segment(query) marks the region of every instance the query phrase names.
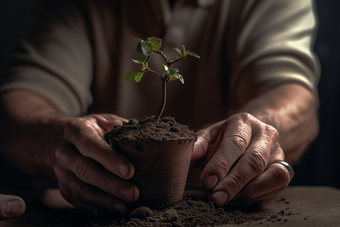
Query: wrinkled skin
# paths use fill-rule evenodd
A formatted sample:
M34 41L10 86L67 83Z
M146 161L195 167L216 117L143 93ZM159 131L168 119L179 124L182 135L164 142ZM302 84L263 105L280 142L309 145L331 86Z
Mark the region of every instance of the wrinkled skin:
M226 120L215 124L198 132L199 136L194 148L191 167L198 166L202 171L201 182L209 191L209 197L216 205L220 206L229 203L233 200L233 205L248 205L256 202L260 202L271 198L287 187L290 179L288 170L280 164L273 162L278 161L284 161L285 155L279 144L279 134L275 128L260 121L251 115L246 113L240 113L231 116Z
M1 151L3 155L27 173L33 175L42 175L54 178L58 181L60 190L65 199L71 203L77 208L91 213L97 216L105 212L124 214L129 210L130 204L134 203L139 197L139 190L130 180L135 170L131 162L108 145L103 139L104 134L114 126L126 120L111 114L91 115L84 117L77 118L66 116L57 111L50 103L40 96L31 92L16 90L2 94L0 98L0 116L3 121L3 125L0 130L4 136L0 138ZM217 205L229 204L244 205L259 203L273 197L288 185L289 179L288 171L280 164L274 163L275 161L284 160L291 164L298 160L312 140L316 137L318 130L317 102L312 94L306 89L298 85L289 84L280 86L254 98L240 105L241 110L224 120L199 131L192 158L191 167L199 167L202 171L201 181L209 192L209 198Z
M134 168L131 162L125 157L118 152L112 149L103 139L104 135L116 124L121 124L124 119L111 115L91 115L83 118L76 118L69 121L64 128L64 142L59 145L55 152L56 162L54 169L58 180L59 188L63 197L80 210L88 211L96 216L98 216L106 210L116 213L124 214L128 208L128 204L136 201L139 196L139 190L129 179L134 175Z

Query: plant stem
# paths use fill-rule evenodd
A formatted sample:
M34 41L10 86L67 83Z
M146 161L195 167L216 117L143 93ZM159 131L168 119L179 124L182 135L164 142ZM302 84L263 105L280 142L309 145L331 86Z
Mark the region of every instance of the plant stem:
M162 79L162 77L159 73L155 71L150 69L145 69L149 72L151 72L155 74Z
M162 78L162 101L161 106L157 114L156 119L156 123L158 124L162 114L165 108L166 100L166 84L169 80L168 74L167 76L165 73L163 78L156 72L152 70L147 70L154 73L155 73ZM170 66L175 63L184 59L184 57L182 56L170 63L167 57L162 51L158 50L154 52L155 53L159 54L163 57L166 62L168 67L172 67Z
M170 63L168 60L168 59L164 53L162 51L158 50L153 53L155 53L159 54L164 58L166 62L168 67L169 67L173 64L184 59L184 57L182 56Z
M162 103L160 108L156 117L156 123L158 124L162 114L165 108L166 100L166 84L168 80L168 76L166 74L162 79Z

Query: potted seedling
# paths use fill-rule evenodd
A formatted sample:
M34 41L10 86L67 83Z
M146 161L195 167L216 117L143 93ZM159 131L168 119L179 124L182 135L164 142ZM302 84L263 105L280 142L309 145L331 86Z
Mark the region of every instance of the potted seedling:
M166 104L166 88L167 82L178 80L184 84L184 80L177 68L173 68L172 65L182 60L188 55L199 58L198 55L188 50L182 45L183 50L174 48L179 55L175 60L161 51L162 39L154 37L151 37L146 40L135 38L136 44L133 48L139 53L143 53L146 58L133 57L130 59L134 62L141 65L141 70L138 72L130 72L122 79L125 81L133 79L138 83L146 73L151 73L155 74L160 78L162 86L162 100L161 105L156 116L153 115L141 120L131 119L119 126L115 126L112 130L105 135L105 140L114 148L124 153L133 162L135 169L135 173L132 179L140 189L140 197L136 204L141 205L155 205L166 202L174 201L182 199L194 144L197 136L193 131L189 130L188 126L180 124L172 117L161 117ZM162 74L152 69L148 64L154 54L161 55L166 64L160 64Z

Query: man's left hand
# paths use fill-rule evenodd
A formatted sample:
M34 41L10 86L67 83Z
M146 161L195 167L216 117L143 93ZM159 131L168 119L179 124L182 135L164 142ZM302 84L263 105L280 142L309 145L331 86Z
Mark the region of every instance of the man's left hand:
M209 197L216 205L221 206L231 202L238 205L248 205L265 201L272 198L289 185L290 177L288 170L282 165L274 162L279 161L284 161L285 155L279 144L279 134L275 128L258 120L258 119L247 113L239 113L231 116L226 120L215 124L198 132L198 139L195 144L191 163L191 167L197 167L202 170L201 181L204 186L209 190Z

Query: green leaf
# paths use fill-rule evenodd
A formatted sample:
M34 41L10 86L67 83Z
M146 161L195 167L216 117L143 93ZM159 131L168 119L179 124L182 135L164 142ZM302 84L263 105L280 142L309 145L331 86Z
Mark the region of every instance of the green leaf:
M126 81L136 77L138 74L137 72L131 72L127 74L123 79L123 81Z
M138 42L142 42L143 40L139 38L134 38L134 40Z
M182 55L181 49L180 51L178 48L174 48L180 55L181 57Z
M201 57L197 54L193 52L189 52L188 54L194 57L199 58Z
M154 39L150 40L150 42L152 46L153 49L155 50L159 50L161 48L162 44L162 39L158 38L152 38Z
M168 55L166 55L167 61L170 63L174 62L174 60L170 58L172 57Z
M141 44L140 42L136 44L133 49L135 49L138 53L142 53Z
M145 62L146 64L150 61L151 57L152 56L147 56L147 59L146 57Z
M174 77L176 74L176 70L175 69L170 67L169 69L168 67L168 71L169 73L168 74L170 78Z
M178 79L182 82L180 83L184 84L184 80L182 76L183 75L178 74Z
M153 36L152 37L148 37L147 40L150 41L154 39L155 38L157 37Z
M142 44L141 42L141 46L142 52L143 52L145 56L150 56L152 52L152 46L151 44L147 42L143 42Z
M143 64L141 71L141 72L146 73L148 70L148 66Z
M182 43L183 53L186 53L186 49L184 45Z
M143 72L139 72L135 78L135 80L137 83L141 81L139 80L141 80L143 76Z
M158 65L161 67L166 74L169 74L169 67L163 64Z
M134 62L139 64L143 64L145 60L141 58L137 57L131 57L130 59Z

